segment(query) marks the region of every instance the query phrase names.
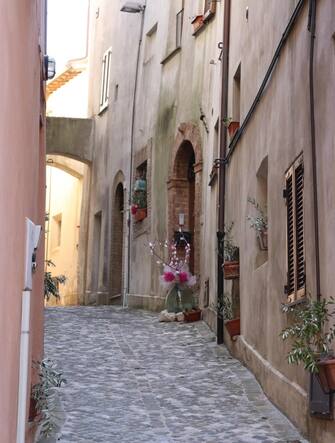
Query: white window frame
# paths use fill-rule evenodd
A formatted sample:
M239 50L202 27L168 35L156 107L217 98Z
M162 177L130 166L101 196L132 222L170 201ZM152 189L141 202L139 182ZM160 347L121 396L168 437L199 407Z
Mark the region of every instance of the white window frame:
M101 82L100 93L99 110L99 114L108 107L109 99L109 88L110 78L111 64L111 60L112 48L110 48L104 52L102 60L101 71Z

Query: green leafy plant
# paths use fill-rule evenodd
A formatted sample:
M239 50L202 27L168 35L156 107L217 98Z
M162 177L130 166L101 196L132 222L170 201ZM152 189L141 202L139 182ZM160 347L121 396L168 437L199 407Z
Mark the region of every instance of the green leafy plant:
M268 227L268 220L266 212L266 209L263 209L259 203L253 198L248 197L248 202L254 207L256 211L256 215L249 215L248 214L247 219L250 223L250 227L256 230L257 233L266 232Z
M47 301L49 300L51 296L53 296L57 299L61 298L60 297L59 290L59 285L61 284L65 284L66 280L66 276L64 275L52 276L51 272L47 270L46 269L44 276L44 297ZM46 267L51 267L56 265L50 260L46 260Z
M232 231L234 223L232 222L227 228L225 225L224 234L223 246L224 252L224 261L238 261L239 259L239 251L238 247L234 244L232 233Z
M216 308L214 309L218 312L219 316L224 318L224 320L231 320L234 318L232 304L228 294L224 294L224 296L222 297L218 297L217 302Z
M38 435L38 439L49 437L55 435L60 425L59 412L60 414L57 388L61 387L66 381L61 372L58 371L54 362L49 359L44 359L40 362L34 362L33 365L38 370L39 382L33 386L31 396L33 400L35 400L37 416L37 421L39 426Z
M226 117L224 118L223 119L223 125L228 128L228 127L233 120L232 117Z
M291 325L281 331L280 335L283 340L291 339L293 342L287 357L289 364L303 364L305 369L312 373L319 373L317 364L319 360L332 354L330 346L335 336L334 324L329 324L335 312L335 311L329 311L330 307L335 304L334 298L332 297L328 301L324 299L320 300L309 300L305 303L294 306L283 306L283 312L293 315L293 321Z

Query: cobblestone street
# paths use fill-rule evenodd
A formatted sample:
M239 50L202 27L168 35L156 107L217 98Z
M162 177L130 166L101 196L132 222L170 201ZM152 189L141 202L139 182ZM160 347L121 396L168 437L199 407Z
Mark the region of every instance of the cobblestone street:
M286 418L266 399L254 377L222 347L216 346L215 337L203 322L190 324L174 323L159 323L157 314L141 311L132 311L108 306L96 307L48 308L46 314L45 356L55 360L64 372L67 383L61 390L66 417L60 443L89 443L93 442L110 443L168 443L173 442L196 443L238 443L305 442Z

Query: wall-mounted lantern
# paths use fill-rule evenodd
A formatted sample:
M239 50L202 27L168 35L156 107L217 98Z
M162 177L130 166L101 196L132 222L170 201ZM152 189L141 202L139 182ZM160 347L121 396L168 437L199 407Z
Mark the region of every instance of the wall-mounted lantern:
M44 79L45 81L50 80L54 78L56 74L56 62L54 58L50 57L47 55L45 55L44 58Z

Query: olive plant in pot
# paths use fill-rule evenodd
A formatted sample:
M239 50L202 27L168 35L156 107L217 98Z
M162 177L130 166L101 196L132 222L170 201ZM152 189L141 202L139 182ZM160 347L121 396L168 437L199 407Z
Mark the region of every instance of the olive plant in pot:
M232 304L230 299L228 295L225 293L222 299L218 299L217 306L217 310L220 316L223 317L225 326L231 338L232 339L238 335L240 335L240 317L234 317Z
M224 256L224 262L223 266L224 270L224 278L227 280L239 278L239 251L238 247L234 244L232 235L233 221L227 228L225 225L225 233L223 242Z
M312 300L308 299L305 303L293 306L283 305L283 312L288 313L292 316L292 323L286 328L282 330L280 334L283 340L291 339L293 342L287 357L289 364L303 364L304 368L310 372L316 374L325 393L335 392L335 359L330 346L335 337L334 318L335 310L331 308L335 303L335 299L331 296L330 300Z
M263 210L262 206L253 198L248 197L248 202L253 206L255 210L255 214L247 216L247 219L250 223L250 227L256 231L257 238L259 245L260 250L264 251L268 250L268 218L266 212L266 208Z

